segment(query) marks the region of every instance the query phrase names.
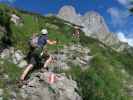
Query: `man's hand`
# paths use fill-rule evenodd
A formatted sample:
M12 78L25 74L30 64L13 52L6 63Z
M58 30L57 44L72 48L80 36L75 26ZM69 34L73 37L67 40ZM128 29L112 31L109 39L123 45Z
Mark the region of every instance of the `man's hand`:
M51 45L58 43L55 41L47 40L47 43Z
M57 44L57 41L53 41L54 44Z

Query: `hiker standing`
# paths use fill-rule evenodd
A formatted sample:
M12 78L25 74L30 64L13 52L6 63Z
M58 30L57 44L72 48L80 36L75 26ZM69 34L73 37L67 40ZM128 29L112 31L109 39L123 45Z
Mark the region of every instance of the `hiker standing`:
M77 26L73 27L75 28L75 30L73 34L74 37L79 38L80 36L80 28Z
M47 29L42 29L41 34L41 35L37 37L38 36L33 35L33 36L30 42L30 47L31 45L30 49L31 49L29 53L29 64L28 65L22 74L20 78L21 81L23 81L31 69L38 64L38 63L41 59L41 55L43 50L43 48L46 44L50 44L51 45L56 44L56 41L52 41L48 39L48 33ZM51 56L49 56L49 57L46 61L46 63L44 63L44 67L48 67L47 66L51 59Z

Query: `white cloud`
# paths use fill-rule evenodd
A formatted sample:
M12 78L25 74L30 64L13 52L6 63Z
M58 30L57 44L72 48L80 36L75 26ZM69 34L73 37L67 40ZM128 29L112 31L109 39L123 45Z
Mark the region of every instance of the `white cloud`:
M133 47L133 39L128 39L128 44Z
M129 0L118 0L119 3L123 5L129 5Z
M125 36L122 32L118 32L117 35L120 41L125 42L127 42L127 38Z
M127 23L127 19L129 15L130 15L128 11L119 9L115 7L111 7L113 8L109 8L107 11L111 16L112 20L112 24L116 27L117 26L122 27Z
M110 15L115 17L119 17L119 12L117 8L112 8L114 7L108 9L108 13L110 13Z
M133 38L128 38L123 34L125 33L119 32L117 33L117 37L118 37L120 41L127 43L129 43L127 44L133 47Z

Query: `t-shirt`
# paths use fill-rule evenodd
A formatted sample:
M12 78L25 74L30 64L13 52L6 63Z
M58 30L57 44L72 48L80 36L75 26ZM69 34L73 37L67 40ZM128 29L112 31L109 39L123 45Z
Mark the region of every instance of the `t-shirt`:
M43 35L39 36L38 43L38 47L44 48L42 47L47 44L48 37L47 33L46 35Z

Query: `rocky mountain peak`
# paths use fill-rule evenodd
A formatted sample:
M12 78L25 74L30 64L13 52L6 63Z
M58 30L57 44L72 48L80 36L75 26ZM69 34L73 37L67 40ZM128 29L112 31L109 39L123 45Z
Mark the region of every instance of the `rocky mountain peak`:
M89 16L97 18L99 20L102 18L100 14L98 12L94 11L89 11L85 13L84 16L85 17L91 17Z
M82 22L83 26L84 26L86 27L82 30L86 31L84 32L88 34L85 35L91 35L87 33L109 33L109 30L104 20L104 19L98 12L94 11L90 11L86 13L82 18Z
M63 19L71 22L79 25L81 23L81 19L79 13L78 15L74 7L73 6L65 5L67 6L63 6L59 11L58 15L57 16ZM76 18L76 22L75 20Z
M57 16L60 18L70 22L77 25L83 26L82 30L85 34L87 36L95 38L109 46L113 46L111 47L117 50L118 49L121 48L120 51L124 49L126 47L124 46L123 45L119 40L115 34L111 32L110 31L104 19L104 17L97 12L95 11L89 11L87 12L83 15L79 15L76 11L74 7L70 6L65 6L61 8ZM118 47L117 49L115 47ZM122 46L120 45L122 44ZM118 46L119 44L119 47Z
M59 10L59 14L57 16L65 20L75 24L78 25L80 25L84 27L83 30L86 34L88 36L92 36L92 33L109 33L109 30L104 20L104 19L98 12L94 11L90 11L86 13L83 15L78 14L75 9L74 7L70 6L64 6Z
M64 6L60 9L59 14L59 15L64 16L64 17L69 15L74 16L76 16L76 11L74 7L72 6L71 6L67 5L69 6Z

